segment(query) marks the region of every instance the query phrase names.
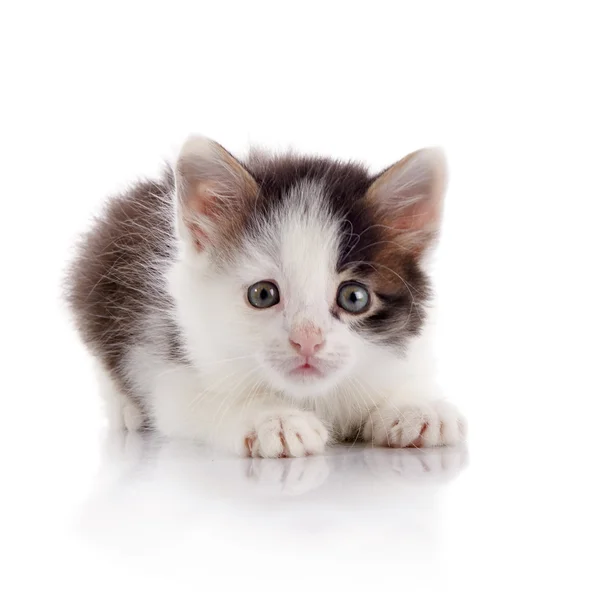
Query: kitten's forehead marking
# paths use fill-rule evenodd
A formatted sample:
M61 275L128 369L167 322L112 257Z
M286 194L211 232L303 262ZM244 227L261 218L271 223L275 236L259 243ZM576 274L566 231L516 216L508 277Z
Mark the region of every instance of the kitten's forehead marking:
M335 269L339 245L339 225L329 212L322 183L311 180L303 180L294 186L282 199L281 207L275 220L277 231L279 267L283 278L282 284L287 292L287 308L286 313L292 323L300 320L314 322L320 326L324 326L328 315L335 275Z

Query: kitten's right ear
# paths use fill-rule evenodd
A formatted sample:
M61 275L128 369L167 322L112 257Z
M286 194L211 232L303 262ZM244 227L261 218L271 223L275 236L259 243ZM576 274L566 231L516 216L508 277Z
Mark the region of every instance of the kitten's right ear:
M443 201L447 178L446 162L443 152L436 148L425 148L407 156L387 169L374 180L367 193L367 199L375 208L381 220L397 233L405 249L416 256L421 256L434 241L440 226Z
M198 251L204 250L207 246L215 244L224 233L233 226L245 203L257 197L258 186L255 180L237 160L221 146L212 140L198 136L192 136L183 144L176 163L175 176L178 203L179 223L182 228L182 234L189 239Z

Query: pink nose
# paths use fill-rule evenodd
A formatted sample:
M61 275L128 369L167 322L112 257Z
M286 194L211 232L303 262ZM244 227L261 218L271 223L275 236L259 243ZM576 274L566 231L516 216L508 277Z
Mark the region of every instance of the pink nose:
M312 356L318 352L324 345L324 339L321 329L318 328L311 325L295 328L291 331L289 339L291 345L301 356L308 357Z

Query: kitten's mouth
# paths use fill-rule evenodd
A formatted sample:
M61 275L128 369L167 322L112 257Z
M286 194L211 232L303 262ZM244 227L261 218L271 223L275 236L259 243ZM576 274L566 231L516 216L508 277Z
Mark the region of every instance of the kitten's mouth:
M279 378L283 378L289 385L293 384L301 386L323 385L339 369L341 365L335 361L327 359L328 357L312 357L301 358L297 356L293 357L290 356L283 358L279 356L273 356L270 362L270 366L277 372ZM281 385L286 386L279 380Z
M315 366L307 361L305 363L295 368L290 371L290 375L294 377L303 377L301 378L310 377L322 377L323 373Z

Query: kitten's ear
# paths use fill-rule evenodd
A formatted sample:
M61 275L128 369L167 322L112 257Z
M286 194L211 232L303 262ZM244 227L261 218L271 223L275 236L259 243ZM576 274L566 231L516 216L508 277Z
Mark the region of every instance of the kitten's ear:
M422 254L435 238L440 226L447 175L446 162L443 152L437 148L428 148L414 152L387 169L376 178L367 192L367 198L373 204L380 219L388 226L396 230L407 250L417 255Z
M184 236L190 239L196 249L200 251L217 242L220 237L233 227L242 214L244 204L255 198L258 192L258 186L254 179L238 161L220 145L209 139L198 136L192 136L183 144L176 164L175 175L180 225Z

